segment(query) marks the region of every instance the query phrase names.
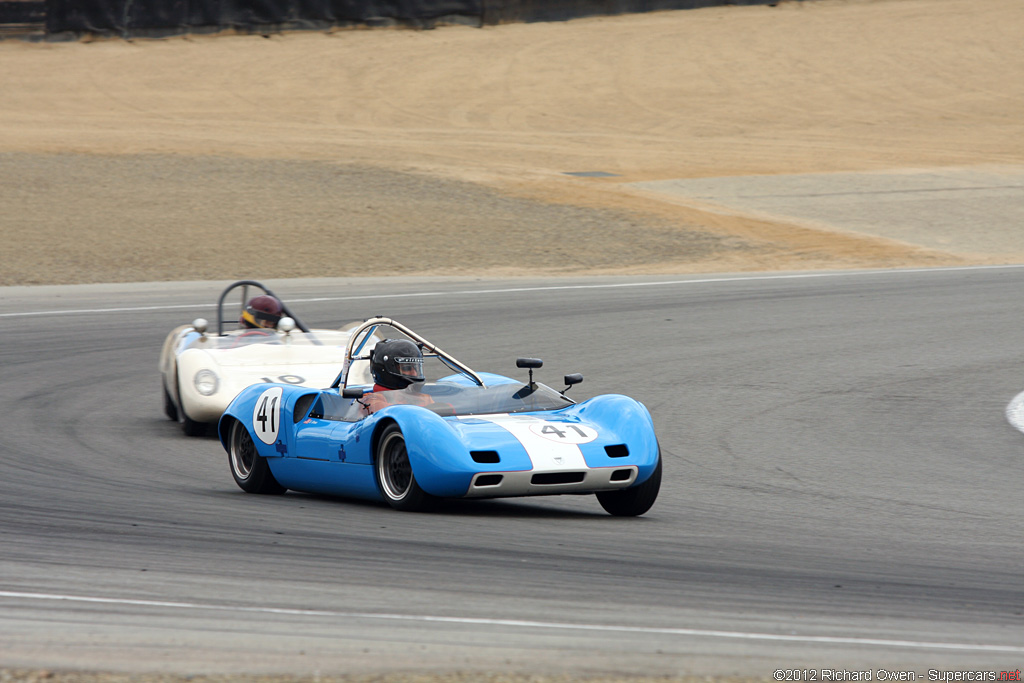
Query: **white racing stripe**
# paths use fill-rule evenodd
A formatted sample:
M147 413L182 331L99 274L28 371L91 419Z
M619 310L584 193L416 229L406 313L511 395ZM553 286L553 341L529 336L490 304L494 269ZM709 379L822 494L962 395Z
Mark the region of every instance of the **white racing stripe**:
M385 620L432 623L443 623L502 627L514 627L539 630L572 630L596 632L654 634L743 640L881 647L978 652L992 652L1024 654L1024 647L1020 646L973 643L960 643L871 638L764 633L681 628L638 627L619 625L590 624L490 618L448 617L383 613L370 613L284 608L235 606L184 602L111 598L5 591L0 591L0 598L55 601L175 609L268 614L326 618Z
M874 275L935 273L1024 268L1024 264L1011 265L950 267L946 268L917 268L862 271L841 271L817 273L796 273L703 278L681 280L569 285L560 285L490 289L439 291L333 297L320 297L300 299L286 299L287 304L303 303L334 302L419 297L472 296L497 294L598 289L613 289L641 287L671 286L752 281L861 277ZM215 303L159 305L128 307L35 311L0 313L0 318L37 316L132 312L160 310L215 308Z
M533 472L572 470L584 470L589 469L578 445L574 443L559 443L552 439L539 435L538 430L530 428L552 424L542 419L527 415L494 414L496 415L476 415L469 418L487 421L499 426L511 433L524 447L533 465Z

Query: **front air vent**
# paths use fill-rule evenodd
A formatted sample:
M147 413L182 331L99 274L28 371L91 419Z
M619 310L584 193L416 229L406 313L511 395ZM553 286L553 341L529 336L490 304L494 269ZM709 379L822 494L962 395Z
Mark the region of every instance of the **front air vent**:
M497 486L503 481L503 475L497 474L491 474L489 475L480 475L475 481L474 486L479 488L480 487Z
M554 472L552 473L542 473L534 474L531 479L531 484L536 485L552 485L582 483L585 477L585 472Z
M497 451L471 451L470 454L472 458L476 463L485 464L495 464L501 462Z
M624 444L619 444L617 445L609 445L604 447L608 456L612 458L628 457L629 453L628 447Z
M632 474L632 470L628 469L621 469L619 470L615 470L610 477L610 481L627 481L631 478Z

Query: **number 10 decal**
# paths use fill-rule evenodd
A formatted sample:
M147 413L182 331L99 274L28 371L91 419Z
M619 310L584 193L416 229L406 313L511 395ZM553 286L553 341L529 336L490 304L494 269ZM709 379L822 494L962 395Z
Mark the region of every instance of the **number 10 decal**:
M276 387L266 390L257 400L253 412L252 425L257 437L265 444L274 444L278 437L280 425L282 395L283 391L281 387Z

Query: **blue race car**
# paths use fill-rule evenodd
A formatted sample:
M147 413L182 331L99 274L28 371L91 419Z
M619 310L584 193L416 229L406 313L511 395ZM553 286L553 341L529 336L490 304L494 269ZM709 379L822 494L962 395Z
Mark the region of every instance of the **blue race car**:
M640 403L623 395L602 395L577 403L564 394L582 375L565 375L566 390L560 392L533 381L533 370L542 366L540 359L519 358L516 366L530 370L528 383L489 373L478 373L400 323L388 318L371 318L351 331L342 370L329 388L320 390L289 384L256 384L240 391L219 420L218 430L235 481L245 492L267 494L297 491L385 501L397 510L418 511L433 509L442 498L488 498L564 494L595 494L602 507L613 516L637 516L649 511L659 493L662 469L660 450L649 411ZM349 385L351 367L372 360L371 341L380 340L380 328L394 330L424 358L443 368L444 377L411 382L405 389L381 391L382 387Z

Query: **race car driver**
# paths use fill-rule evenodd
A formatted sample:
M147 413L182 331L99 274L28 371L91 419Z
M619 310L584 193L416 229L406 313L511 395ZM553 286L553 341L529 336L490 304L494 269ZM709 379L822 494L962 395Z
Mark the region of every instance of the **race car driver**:
M392 404L406 404L426 406L434 402L430 395L413 391L401 391L417 383L424 382L422 349L411 340L397 339L386 339L377 343L371 353L370 370L375 382L371 393L366 394L362 400L368 415Z
M276 297L268 295L261 295L251 298L241 315L239 323L242 328L251 329L275 329L282 316L283 308L281 303Z

